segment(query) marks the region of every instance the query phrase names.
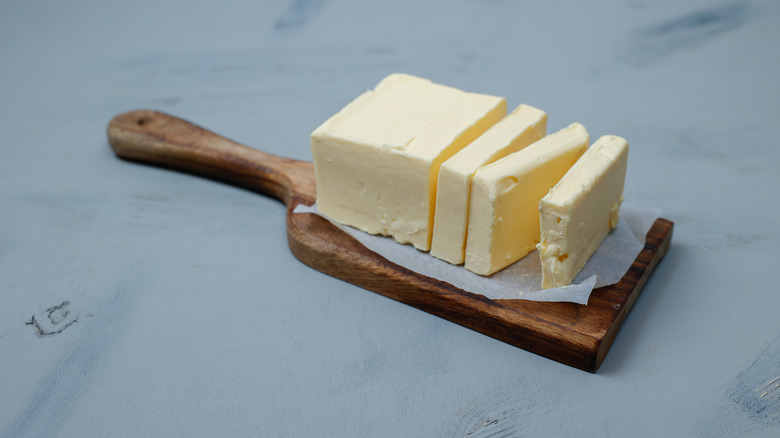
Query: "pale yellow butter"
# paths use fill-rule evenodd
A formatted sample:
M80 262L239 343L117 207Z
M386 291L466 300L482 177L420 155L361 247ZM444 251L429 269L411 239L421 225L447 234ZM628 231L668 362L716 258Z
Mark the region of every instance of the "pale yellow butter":
M540 239L539 202L586 150L590 137L582 125L575 123L491 164L479 168L472 179L465 261L465 268L481 275L489 275L506 267L534 250Z
M526 105L520 105L511 113L471 143L442 164L438 179L435 214L431 250L431 254L441 259L454 264L464 264L471 180L478 168L519 150L540 139L546 134L546 125L547 117L545 111Z
M391 235L400 243L410 243L422 250L430 249L438 173L442 163L479 136L506 115L506 102L503 98L481 94L469 93L406 74L393 74L381 81L374 90L364 93L316 129L310 137L317 189L317 205L320 212L341 223L352 226L372 234Z
M542 267L542 289L569 285L601 243L611 229L617 225L627 165L628 145L625 139L615 136L604 136L599 138L544 198L540 201L541 240L538 246Z

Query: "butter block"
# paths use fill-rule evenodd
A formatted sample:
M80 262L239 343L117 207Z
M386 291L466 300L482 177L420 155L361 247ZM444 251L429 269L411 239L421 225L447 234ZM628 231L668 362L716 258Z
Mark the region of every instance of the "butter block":
M466 92L407 74L393 74L382 80L373 91L365 92L317 128L310 136L317 191L317 205L320 212L336 221L373 234L389 235L401 243L410 243L422 251L430 249L438 174L442 163L476 138L506 115L506 100L499 97Z
M587 131L581 124L575 123L493 163L479 168L472 179L465 261L465 268L480 275L490 275L510 265L534 250L540 238L539 202L587 149L589 138Z
M541 240L537 247L540 255L542 268L542 289L569 285L599 246L610 230L617 226L627 164L628 142L620 137L609 135L599 138L544 198L540 202L540 216Z
M468 218L471 180L477 169L517 151L544 137L546 133L547 116L545 112L531 106L521 105L475 140L443 163L439 172L431 250L431 254L441 259L454 264L464 264Z

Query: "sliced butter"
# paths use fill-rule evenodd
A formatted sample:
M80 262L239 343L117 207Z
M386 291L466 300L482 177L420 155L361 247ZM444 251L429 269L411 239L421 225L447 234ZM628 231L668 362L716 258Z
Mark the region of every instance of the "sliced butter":
M540 216L541 240L538 246L542 268L542 289L569 285L601 243L611 229L617 226L627 164L628 144L625 139L615 136L604 136L599 138L544 198L540 202Z
M441 259L454 264L464 263L467 231L470 187L472 178L478 168L519 150L545 136L547 117L545 111L526 105L520 105L511 113L471 143L442 164L439 174L431 249L431 254Z
M381 81L374 90L364 93L316 129L311 136L311 148L314 162L318 209L324 214L337 221L373 234L391 235L400 243L410 243L422 250L430 249L438 174L441 163L471 142L506 115L506 102L503 98L481 94L469 93L406 74L393 74Z
M582 125L575 123L491 164L478 169L472 180L465 262L466 269L481 275L489 275L506 267L533 251L540 239L539 216L539 202L586 150L590 137Z

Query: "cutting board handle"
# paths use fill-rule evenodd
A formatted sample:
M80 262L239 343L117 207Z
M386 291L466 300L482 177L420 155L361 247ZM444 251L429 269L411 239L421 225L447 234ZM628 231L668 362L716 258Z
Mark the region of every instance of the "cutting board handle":
M242 145L184 120L159 112L148 110L137 110L118 115L108 124L108 140L115 154L121 158L197 174L243 187L272 196L281 200L289 207L302 203L312 205L316 198L315 186L311 162L290 159L271 154Z

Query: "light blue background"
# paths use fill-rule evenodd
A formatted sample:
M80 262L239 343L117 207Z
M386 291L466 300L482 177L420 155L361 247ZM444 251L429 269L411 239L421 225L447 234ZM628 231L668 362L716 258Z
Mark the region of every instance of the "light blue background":
M780 390L762 397L766 383L780 375L779 201L777 124L780 118L780 5L773 1L665 1L537 2L498 0L409 1L379 2L312 0L238 2L5 0L0 5L0 436L517 436L777 436L780 430ZM631 145L625 202L661 209L676 225L672 248L640 296L599 372L594 376L537 356L314 271L296 260L287 249L283 204L254 193L190 176L120 161L111 153L104 131L113 115L136 108L151 108L181 116L242 143L282 156L310 160L308 134L331 114L391 72L407 72L467 90L506 96L511 108L522 102L547 110L551 132L577 120L595 137L609 133L626 137ZM37 338L33 317L40 329L62 333Z

